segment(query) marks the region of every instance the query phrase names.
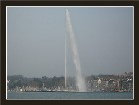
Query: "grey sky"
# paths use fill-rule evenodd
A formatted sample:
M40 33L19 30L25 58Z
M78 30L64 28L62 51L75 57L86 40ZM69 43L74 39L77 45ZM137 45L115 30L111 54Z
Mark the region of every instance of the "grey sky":
M57 76L64 76L64 50L66 29L65 14L66 7L19 7L7 7L7 47L7 74L9 75L20 74L28 77ZM121 74L125 72L129 72L133 71L133 7L77 7L67 7L71 16L71 20L76 37L76 42L78 47L81 65L83 75L100 74ZM73 64L69 47L68 46L67 61L68 76L75 76L75 68Z

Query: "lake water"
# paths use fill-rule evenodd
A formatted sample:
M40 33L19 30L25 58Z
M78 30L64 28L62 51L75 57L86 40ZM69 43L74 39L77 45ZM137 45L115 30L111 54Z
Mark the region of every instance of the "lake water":
M15 99L13 100L17 99L20 100L18 99L29 100L35 99L42 100L66 100L64 99L71 100L81 100L79 99L84 100L82 99L87 100L116 100L114 99L119 100L132 100L133 98L133 92L8 92L7 95L7 99Z

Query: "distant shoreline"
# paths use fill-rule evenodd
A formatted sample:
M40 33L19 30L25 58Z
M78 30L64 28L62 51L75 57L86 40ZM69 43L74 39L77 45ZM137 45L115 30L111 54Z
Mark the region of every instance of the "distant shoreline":
M106 92L110 93L114 92L118 93L119 92L119 93L128 92L132 92L134 91L88 91L84 92L74 91L8 91L11 92L63 92L76 93L95 93L97 92L100 93L98 92L103 93L108 93Z

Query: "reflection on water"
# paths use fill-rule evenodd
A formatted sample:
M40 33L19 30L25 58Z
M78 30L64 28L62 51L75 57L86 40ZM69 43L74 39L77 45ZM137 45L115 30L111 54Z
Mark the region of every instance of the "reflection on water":
M100 100L106 99L104 100L115 99L121 100L124 99L133 99L133 93L131 92L8 92L7 97L7 99L26 99L24 100L28 99L26 100L31 99L36 99L41 100L41 99L45 100L43 99L48 100L56 100L54 99L58 100L61 99L59 100L65 99L74 100L78 99L76 100L82 99L97 100L101 99Z

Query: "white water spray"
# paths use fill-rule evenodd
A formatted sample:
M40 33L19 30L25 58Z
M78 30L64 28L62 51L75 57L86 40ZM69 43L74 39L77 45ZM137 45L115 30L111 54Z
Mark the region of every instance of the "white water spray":
M72 52L73 57L73 61L75 65L77 74L76 80L76 84L79 91L80 92L85 92L86 90L85 82L82 76L81 71L80 61L78 51L76 44L75 36L73 31L72 26L70 19L70 15L67 9L66 10L66 18L67 26L67 30L69 34L70 39L69 43L70 41L70 45Z

